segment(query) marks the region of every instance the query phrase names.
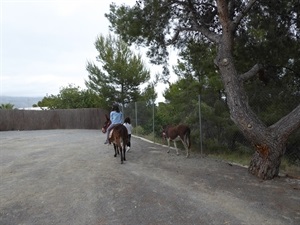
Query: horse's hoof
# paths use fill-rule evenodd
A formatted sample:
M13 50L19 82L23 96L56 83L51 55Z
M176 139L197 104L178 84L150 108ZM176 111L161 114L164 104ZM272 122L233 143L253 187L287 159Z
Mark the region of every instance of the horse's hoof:
M177 153L177 156L179 156L179 153Z
M115 153L114 157L118 156L116 155Z

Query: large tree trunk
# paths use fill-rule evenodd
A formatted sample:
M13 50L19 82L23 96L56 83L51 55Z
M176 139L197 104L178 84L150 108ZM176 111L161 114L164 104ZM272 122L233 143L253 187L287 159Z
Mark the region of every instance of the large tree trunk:
M274 143L269 145L264 144L260 145L256 145L255 148L256 150L252 157L248 171L252 174L262 179L272 179L277 176L279 175L279 170L281 162L281 159L285 151L285 143L272 142Z
M281 159L285 151L285 145L288 137L292 132L300 127L300 105L288 115L284 117L275 124L269 127L264 124L253 111L248 104L248 98L244 88L244 81L256 75L260 68L259 64L255 66L245 74L238 74L234 64L233 52L235 25L230 19L228 13L228 6L227 1L221 0L217 0L218 12L219 17L222 28L222 34L217 41L218 51L215 63L219 69L221 78L225 88L227 103L230 110L231 118L238 127L255 148L256 151L250 163L249 172L262 179L271 179L278 175Z
M246 94L243 87L243 83L239 78L235 69L233 61L228 56L222 57L224 54L220 54L217 60L226 93L228 106L229 106L231 118L241 131L254 147L256 151L250 163L249 172L258 177L264 179L272 179L279 174L279 169L282 157L285 151L287 139L291 133L300 127L300 105L297 107L290 113L268 128L258 117L249 106Z

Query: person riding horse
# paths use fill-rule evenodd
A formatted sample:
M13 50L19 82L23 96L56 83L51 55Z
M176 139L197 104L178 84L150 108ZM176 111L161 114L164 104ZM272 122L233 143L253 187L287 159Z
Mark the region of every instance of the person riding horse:
M123 122L123 114L124 113L120 112L118 104L114 103L112 107L112 111L110 113L110 119L111 123L107 129L106 132L107 130L107 138L104 144L109 144L109 136L110 132L114 126L115 127L118 124L122 124Z

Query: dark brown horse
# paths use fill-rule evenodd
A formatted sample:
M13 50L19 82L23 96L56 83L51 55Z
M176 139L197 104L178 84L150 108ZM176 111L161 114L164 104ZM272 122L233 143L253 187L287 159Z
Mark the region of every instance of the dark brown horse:
M126 156L125 156L127 141L128 143L128 132L126 127L122 124L116 124L110 132L109 139L109 143L113 143L114 148L115 152L114 157L116 157L118 153L121 157L121 164L123 164L123 161L126 161ZM104 125L101 130L102 130L103 133L106 133L108 127L111 123L109 118L106 114L106 119L107 119Z
M187 125L181 124L180 125L174 126L166 126L163 130L163 138L167 140L169 149L168 150L167 152L169 153L170 149L170 141L172 141L174 142L174 146L178 156L179 154L177 147L176 142L177 141L181 141L183 144L187 152L186 157L189 157L189 150L191 146L190 135L190 129Z

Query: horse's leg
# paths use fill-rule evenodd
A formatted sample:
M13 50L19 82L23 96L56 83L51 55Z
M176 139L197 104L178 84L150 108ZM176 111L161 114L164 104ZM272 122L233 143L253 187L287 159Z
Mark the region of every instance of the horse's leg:
M116 146L117 144L118 153L120 154L121 160L121 164L123 164L123 152L122 147L121 140L119 137L117 140Z
M127 143L123 142L123 149L124 161L126 161L125 152L126 154L126 144Z
M183 141L181 138L181 140L187 153L186 156L188 159L189 155L189 150L188 145L186 141L187 141L185 137Z
M125 156L127 143L124 142L124 140L122 140L123 149L124 161L126 161L126 157Z
M115 140L116 144L116 155L117 155L121 154L119 152L119 146L118 142L119 144L119 139L118 138Z
M176 144L176 140L174 140L174 146L176 150L176 154L179 155L178 149Z
M118 156L117 155L117 148L116 144L113 144L115 152L114 157Z
M121 164L123 164L123 159L124 161L123 156L124 158L123 150L121 142L119 142L119 147L121 159Z
M168 149L167 153L171 152L170 151L170 139L168 138L167 137Z
M180 139L186 151L187 152L186 157L189 157L189 150L188 145L189 147L188 140L186 133L183 137L181 136L180 135Z
M190 149L190 133L187 133L185 136L185 140L187 152L187 156L185 157L189 157L190 153L189 151Z

